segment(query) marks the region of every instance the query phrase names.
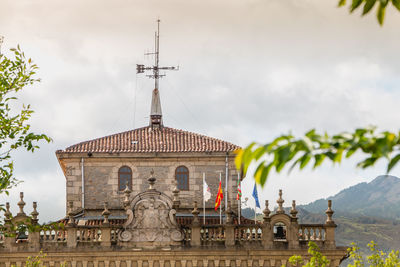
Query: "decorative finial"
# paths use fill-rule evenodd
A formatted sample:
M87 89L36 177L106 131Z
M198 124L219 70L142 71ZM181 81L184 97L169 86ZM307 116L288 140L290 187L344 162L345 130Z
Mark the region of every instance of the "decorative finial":
M193 222L192 222L194 225L198 225L199 224L199 220L198 216L200 212L199 211L197 205L197 201L194 201L193 207L194 205L192 212L191 212L194 218L193 217Z
M278 205L278 208L276 213L278 214L282 214L286 212L284 210L283 207L284 200L282 198L282 189L280 189L279 192L279 197L277 201Z
M31 212L32 220L33 223L36 224L38 223L38 217L39 213L37 211L37 202L33 202L33 211Z
M103 218L104 216L103 225L108 225L109 223L109 218L108 220L110 213L110 211L108 209L108 202L104 202L104 209L102 213Z
M6 222L10 222L12 217L12 213L10 211L10 206L9 202L6 202L6 210L4 214L5 218L6 218L5 220Z
M151 177L148 179L149 185L149 190L155 190L154 186L156 179L154 176L154 170L152 169L150 173L151 173Z
M124 209L127 210L129 206L130 202L130 195L131 191L128 186L129 185L127 185L124 191L124 202L123 200Z
M332 200L328 200L328 208L325 213L326 213L327 217L326 222L324 223L329 224L334 224L334 220L333 222L332 217L334 212L331 207L332 207Z
M180 203L179 198L179 194L180 190L178 188L178 184L176 179L175 181L175 186L172 192L173 194L173 207L175 210L179 208Z
M265 209L263 211L264 217L263 215L264 222L266 222L270 220L269 214L270 216L271 210L270 212L268 205L269 207L269 201L267 200L265 200Z
M297 220L297 215L298 211L296 209L296 203L294 199L292 202L292 207L290 213L292 217L292 218L296 218Z
M18 213L17 212L17 216L26 216L25 212L24 211L24 207L26 203L25 203L23 199L24 197L24 193L22 192L20 192L20 201L18 203L19 209L20 209Z
M69 201L68 204L68 216L69 220L68 221L68 225L72 226L75 225L75 220L73 210L73 201Z

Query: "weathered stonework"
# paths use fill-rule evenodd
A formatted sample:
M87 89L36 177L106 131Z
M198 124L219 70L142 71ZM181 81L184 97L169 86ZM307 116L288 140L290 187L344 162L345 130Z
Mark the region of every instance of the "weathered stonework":
M157 183L158 189L170 196L175 184L175 172L176 168L182 165L186 166L189 170L189 191L180 191L181 203L180 208L184 210L190 210L193 200L202 203L203 172L205 173L207 183L211 188L216 189L212 193L212 199L215 199L219 181L219 173L221 173L223 189L225 186L225 169L226 152L219 155L208 155L205 153L191 155L189 156L182 153L178 155L149 155L145 157L132 154L121 157L115 157L114 155L93 153L90 157L84 154L75 155L65 154L57 154L60 162L68 171L65 171L67 196L67 201L73 201L74 208L81 207L91 214L101 210L103 202L106 198L111 209L120 209L123 196L122 192L118 190L118 170L123 166L128 166L132 171L132 193L137 194L144 191L147 186L146 181L149 177L150 172L153 171L158 180ZM236 188L238 176L237 171L234 165L234 156L232 153L228 155L228 191L229 199L232 203L232 209L237 209L236 199ZM82 157L83 161L85 191L84 198L84 207L82 207ZM214 206L214 202L210 200L206 204L207 209L212 210Z

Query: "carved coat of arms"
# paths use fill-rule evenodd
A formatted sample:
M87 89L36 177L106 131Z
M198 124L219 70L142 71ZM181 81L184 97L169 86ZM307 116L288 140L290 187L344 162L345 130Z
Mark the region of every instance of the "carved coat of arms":
M128 218L124 225L124 229L119 235L119 240L123 242L132 242L136 243L135 246L140 246L141 243L147 246L170 245L176 245L183 240L183 234L176 222L175 215L176 211L172 207L172 200L164 194L152 188L142 193L141 193L134 197L126 209L126 211Z

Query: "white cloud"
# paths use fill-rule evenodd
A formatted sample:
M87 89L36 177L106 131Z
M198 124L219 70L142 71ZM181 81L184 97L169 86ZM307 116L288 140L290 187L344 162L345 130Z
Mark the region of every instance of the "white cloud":
M135 75L135 63L153 64L143 57L143 52L153 46L153 35L157 16L161 16L161 64L166 65L181 65L179 72L170 73L160 82L164 119L167 125L213 136L243 145L253 140L266 142L279 135L291 131L299 135L311 128L334 133L372 124L382 128L399 129L398 111L398 74L400 55L397 51L400 44L397 25L400 21L398 13L388 12L384 28L379 27L373 14L360 19L357 14L349 15L347 9L335 7L335 2L315 0L299 1L263 0L241 1L139 1L130 0L108 1L40 1L6 1L2 3L8 12L0 17L0 34L6 37L3 49L20 43L27 54L39 64L42 83L21 93L23 102L32 104L35 112L32 122L34 130L47 132L55 141L50 145L42 145L42 150L34 154L17 153L17 176L27 181L12 193L23 190L35 196L40 192L39 206L42 220L57 219L61 214L44 213L50 210L64 211L65 181L54 155L55 150L78 142L145 125L148 120L150 96L153 85L147 78ZM335 193L342 188L383 173L383 165L366 172L353 169L354 161L332 169L328 166L316 171L295 172L287 177L285 173L271 177L261 199L276 200L277 188L283 188L286 199L296 199L302 203ZM252 182L249 178L246 188L251 195ZM132 99L136 89L136 100Z

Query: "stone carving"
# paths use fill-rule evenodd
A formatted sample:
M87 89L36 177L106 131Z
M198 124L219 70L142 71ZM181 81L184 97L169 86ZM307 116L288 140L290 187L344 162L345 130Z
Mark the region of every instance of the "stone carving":
M175 215L176 211L173 208L173 202L169 197L153 188L154 180L151 180L150 187L148 190L134 197L130 204L126 206L126 211L128 218L124 225L124 230L119 233L119 240L123 242L131 242L135 243L135 246L142 244L141 243L147 246L170 245L179 244L178 242L183 241L183 234L176 222Z

